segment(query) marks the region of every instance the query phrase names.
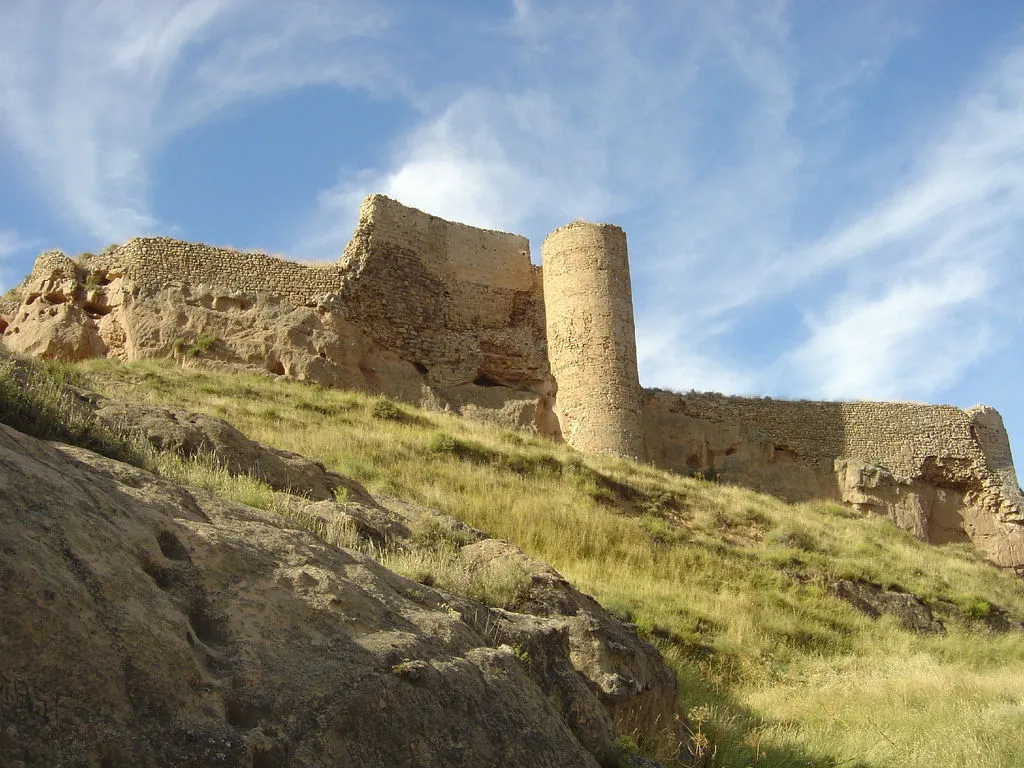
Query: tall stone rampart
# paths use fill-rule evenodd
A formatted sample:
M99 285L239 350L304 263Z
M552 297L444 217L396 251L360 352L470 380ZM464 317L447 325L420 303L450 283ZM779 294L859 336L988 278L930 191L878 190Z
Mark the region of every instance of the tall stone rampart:
M556 382L556 410L564 437L573 446L583 451L643 458L644 448L641 426L641 392L638 375L630 277L625 232L616 226L576 221L549 234L542 244L543 279L548 347L552 374Z
M898 524L935 543L972 539L994 561L1006 565L1024 564L1024 530L1021 526L1024 503L1010 457L1009 443L999 415L993 409L980 406L965 411L952 406L894 402L817 402L734 397L705 393L678 394L656 390L645 391L644 434L650 462L669 469L711 476L795 501L823 498L847 502L865 511L888 515Z

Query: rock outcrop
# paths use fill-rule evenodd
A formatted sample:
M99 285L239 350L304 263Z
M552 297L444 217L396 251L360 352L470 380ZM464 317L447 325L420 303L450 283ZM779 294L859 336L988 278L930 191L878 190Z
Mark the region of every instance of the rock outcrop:
M39 441L0 424L0 713L0 764L114 766L452 765L595 766L611 759L616 731L680 725L675 712L675 679L655 650L550 569L504 543L478 537L459 553L468 562L514 558L530 573L528 593L516 612L489 607L394 574L365 554L332 546L279 515L231 503L76 447ZM303 471L281 482L294 490L299 477L311 471L315 483L352 482L307 466L225 430L223 423L171 409L127 407L96 399L90 403L102 418L141 417L155 443L186 455L193 450L225 450L225 464L240 472L273 456ZM358 536L386 547L411 546L406 519L365 495L344 505L290 495L288 503L305 518L351 525Z

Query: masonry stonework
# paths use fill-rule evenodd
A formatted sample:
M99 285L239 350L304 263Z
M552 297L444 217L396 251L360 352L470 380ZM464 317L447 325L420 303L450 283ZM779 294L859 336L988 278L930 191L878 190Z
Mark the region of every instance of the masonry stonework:
M576 221L549 234L541 245L549 361L556 384L556 410L563 435L570 444L584 451L642 458L644 450L641 426L641 392L638 376L632 299L625 233L616 226Z
M951 406L910 403L793 401L735 397L706 393L681 394L649 389L645 391L644 432L650 462L677 471L715 477L790 500L831 499L851 504L864 512L885 515L923 539L936 543L971 540L999 565L1024 564L1024 503L1013 467L1007 436L997 411L981 405L965 411Z

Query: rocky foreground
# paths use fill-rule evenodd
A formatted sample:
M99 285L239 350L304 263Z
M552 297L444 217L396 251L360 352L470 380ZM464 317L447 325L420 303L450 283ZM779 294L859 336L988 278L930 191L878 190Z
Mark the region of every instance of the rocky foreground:
M512 611L490 607L399 576L359 550L334 547L282 515L232 503L80 448L33 438L0 424L0 713L0 766L423 766L591 766L617 763L616 735L679 739L675 677L652 646L545 565L472 529L458 555L471 567L512 559L528 573L527 590ZM298 456L250 442L224 422L175 409L133 407L84 395L101 418L143 421L154 445L183 453L212 450L232 471L258 471L272 484L310 493L288 499L298 518L350 527L362 542L396 550L413 548L408 523L432 512L371 497L356 484Z

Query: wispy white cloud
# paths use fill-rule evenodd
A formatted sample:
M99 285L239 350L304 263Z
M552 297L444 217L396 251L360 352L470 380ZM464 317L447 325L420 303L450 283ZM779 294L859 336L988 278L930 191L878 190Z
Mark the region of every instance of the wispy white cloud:
M991 288L985 273L967 264L955 264L936 273L924 273L903 282L897 275L892 286L877 295L854 293L833 297L834 306L821 318L811 317L812 335L787 357L786 362L798 369L814 394L828 398L901 399L912 393L915 399L923 399L955 382L963 371L990 351L993 333L985 318L973 323L966 322L963 312L985 298Z
M1020 276L1019 238L1024 228L1024 49L1024 45L1005 54L937 127L935 137L918 151L911 177L859 217L804 250L800 259L775 273L774 285L785 289L822 274L833 273L835 291L818 300L828 311L807 317L811 335L786 361L795 367L789 373L810 384L813 391L832 396L884 397L901 396L925 397L952 385L979 357L1009 342L1016 333L1013 295Z
M315 82L333 82L345 87L369 86L381 75L383 58L361 50L358 59L344 42L376 34L388 21L374 6L359 2L332 3L307 0L284 4L239 0L153 0L148 3L11 0L4 6L4 22L0 27L0 125L33 173L39 191L59 210L100 238L115 239L153 229L157 224L148 204L148 165L156 149L179 132L233 102Z
M676 328L669 322L647 324L637 330L637 348L638 364L643 374L643 385L673 390L692 390L744 394L756 392L756 378L751 374L721 358L697 351L694 339L681 339Z
M574 162L585 168L586 143L573 146L573 135L559 107L546 94L535 92L500 94L484 89L465 91L436 117L428 118L395 146L384 168L365 170L320 193L317 210L306 228L310 233L293 248L297 253L325 257L336 256L351 234L358 203L364 195L378 191L436 215L480 227L520 232L542 211L566 219L581 215L597 217L613 205L613 196L585 175L564 170ZM554 169L544 167L555 144L567 163Z
M4 260L17 253L31 247L31 243L25 241L19 236L15 230L11 229L0 228L0 261Z
M0 292L7 290L16 279L11 270L7 268L6 263L12 258L23 254L38 246L38 242L24 239L13 229L0 227Z

